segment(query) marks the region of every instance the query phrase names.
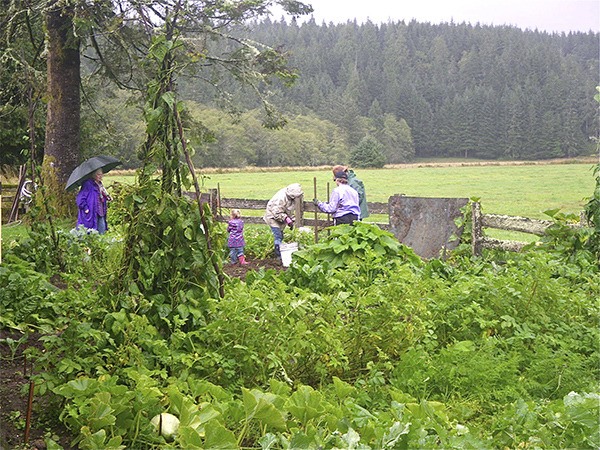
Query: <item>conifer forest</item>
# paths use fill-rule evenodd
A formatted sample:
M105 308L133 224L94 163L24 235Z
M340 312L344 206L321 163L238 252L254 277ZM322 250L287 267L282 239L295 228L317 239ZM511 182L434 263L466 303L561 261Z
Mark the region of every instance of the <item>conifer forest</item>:
M514 160L560 158L593 153L594 142L589 138L598 134L598 109L593 97L599 78L599 35L594 33L553 34L510 27L486 26L448 23L437 25L412 21L382 24L348 22L340 25L310 22L300 24L267 20L250 26L252 38L285 50L298 74L293 87L273 86L274 100L290 116L292 129L307 127L313 133L330 133L325 145L316 145L324 155L316 156L315 164L332 162L323 148L335 149L339 153L358 145L365 136L371 135L382 145L386 163L403 163L414 157L455 157ZM281 155L272 162L251 151L245 162L258 165L283 164L298 164L293 155ZM189 98L208 105L211 99L198 83L182 83ZM252 96L241 94L245 108L256 106Z

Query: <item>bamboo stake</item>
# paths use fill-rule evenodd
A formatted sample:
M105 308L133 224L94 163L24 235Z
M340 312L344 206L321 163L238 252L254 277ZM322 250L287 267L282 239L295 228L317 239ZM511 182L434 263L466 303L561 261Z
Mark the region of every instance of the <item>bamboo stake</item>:
M221 198L220 183L218 183L217 186L217 198L218 212L219 218L223 219L221 204Z
M0 180L0 265L2 262L2 184Z
M318 225L317 221L318 217L318 208L319 207L315 206L314 217L314 239L315 243L318 243ZM314 194L313 198L317 200L317 179L315 176L313 179L314 190Z
M29 386L29 393L27 409L26 416L25 435L24 440L24 444L27 445L29 440L30 427L31 423L31 418L33 398L34 386L35 384L33 380L31 380Z
M196 195L197 204L199 209L201 222L203 227L206 238L207 249L209 254L210 259L217 276L219 284L219 292L220 298L223 298L225 294L224 287L224 278L223 273L217 261L215 252L213 248L210 236L208 224L202 206L201 193L194 166L187 148L186 140L184 135L182 122L176 104L173 109L178 129L179 136L185 158L192 177Z
M327 214L327 227L329 228L331 225L331 215L329 214ZM327 182L327 199L331 198L330 197L330 184L331 183ZM328 229L327 233L329 237L330 234L330 231Z

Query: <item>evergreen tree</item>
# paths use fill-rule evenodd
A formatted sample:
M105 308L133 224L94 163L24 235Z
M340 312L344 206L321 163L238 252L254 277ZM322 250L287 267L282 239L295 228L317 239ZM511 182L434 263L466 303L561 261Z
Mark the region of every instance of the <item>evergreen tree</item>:
M408 162L414 158L415 151L410 128L404 119L397 120L392 114L386 114L383 120L383 126L380 132L377 134L382 145L387 164L398 164Z
M383 146L377 139L367 134L358 144L357 146L352 149L350 156L350 166L358 168L379 168L383 167L385 163L385 159Z

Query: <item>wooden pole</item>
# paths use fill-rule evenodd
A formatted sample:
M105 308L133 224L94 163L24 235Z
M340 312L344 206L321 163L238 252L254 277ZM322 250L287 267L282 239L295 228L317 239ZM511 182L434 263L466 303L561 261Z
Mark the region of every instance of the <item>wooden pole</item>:
M472 238L471 236L472 244L472 254L475 256L481 256L482 250L482 242L483 232L482 227L481 208L479 202L473 202L471 206L472 206Z
M2 184L0 180L0 265L2 261Z
M34 388L34 382L35 381L31 380L29 386L29 392L27 408L26 414L26 418L25 433L24 442L27 446L29 440L29 436L31 423L31 418L33 398Z
M8 222L10 223L18 220L20 199L23 186L26 180L26 166L22 165L19 169L19 178L15 195L13 199L13 203L11 209L11 211Z
M330 196L330 184L328 181L327 186L327 200L329 200ZM331 225L331 215L329 214L327 214L327 226L330 227ZM330 233L328 229L328 231L328 236Z
M293 228L297 228L303 226L303 216L304 212L303 207L303 197L302 194L299 198L298 196L294 201L295 222L292 225Z
M191 174L196 194L196 199L199 210L200 218L205 236L207 248L211 262L217 276L219 287L219 295L221 299L225 296L224 285L224 277L223 272L218 263L216 251L214 250L207 221L202 207L201 192L193 163L189 152L187 148L186 140L184 135L182 122L176 105L174 105L173 111L177 124L180 141L182 145L182 150L186 160L188 168Z
M221 198L220 183L218 183L217 186L217 201L218 213L218 217L221 219L223 219L222 213L221 202Z
M315 206L314 217L314 242L318 244L318 222L317 224L318 216L318 208L319 207ZM313 199L317 199L317 179L315 176L313 179L314 194Z

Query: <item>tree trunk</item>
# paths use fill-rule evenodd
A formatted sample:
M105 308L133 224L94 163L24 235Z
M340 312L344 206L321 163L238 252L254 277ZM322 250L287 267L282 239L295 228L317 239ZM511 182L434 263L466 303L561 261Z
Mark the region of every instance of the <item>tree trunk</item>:
M56 1L50 3L46 18L48 55L47 60L48 94L48 102L44 157L44 178L54 172L49 178L54 178L61 193L71 172L79 163L80 151L79 147L80 141L80 40L73 34L73 11L71 7L56 6Z

